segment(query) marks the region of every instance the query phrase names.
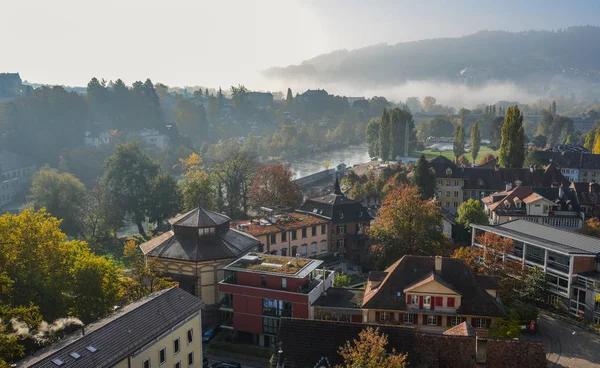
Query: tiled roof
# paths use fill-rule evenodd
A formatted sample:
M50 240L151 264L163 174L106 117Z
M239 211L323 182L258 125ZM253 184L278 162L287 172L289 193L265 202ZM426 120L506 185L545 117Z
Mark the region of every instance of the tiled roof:
M367 283L363 303L363 309L402 310L407 310L405 297L398 298L397 293L402 291L408 286L429 276L435 268L435 257L411 256L403 256L403 257L386 270L387 274L384 280L374 285L370 279ZM458 315L473 315L495 317L505 317L506 314L501 305L491 296L485 290L465 263L459 259L443 257L441 273L437 276L447 285L451 285L461 296L461 304L457 311Z
M330 287L326 292L313 303L313 306L318 306L336 308L349 308L347 309L360 308L364 294L364 290L360 289Z
M457 336L464 336L473 337L477 336L476 329L470 325L468 325L465 321L443 332L444 335Z
M348 198L341 194L329 194L324 196L308 199L303 203L297 212L305 213L327 219L334 223L341 223L358 222L371 221L372 219L367 210L361 203Z
M160 235L140 245L140 248L144 254L146 254L152 250L172 237L175 233L171 230Z
M600 254L600 239L570 231L551 227L522 220L515 220L499 225L480 225L470 224L474 228L496 233L505 236L518 239L542 247L570 254Z
M248 233L256 237L267 234L271 234L288 230L299 229L305 227L315 226L329 223L326 219L308 215L303 213L293 213L289 219L279 219L275 222L271 222L267 225L256 221L241 221L231 224L231 228L236 228L241 225L244 226L243 231ZM321 230L319 228L317 233L321 234Z
M175 287L154 293L138 301L126 306L96 323L86 326L84 335L79 331L65 338L45 349L17 363L17 367L48 368L57 368L52 360L59 359L64 363L63 367L72 368L93 368L111 367L147 344L152 342L158 337L194 313L198 313L204 304L201 300L179 288ZM72 351L82 356L76 359L71 356ZM91 345L97 350L93 353L86 348Z
M220 225L230 221L230 218L224 215L208 210L199 207L181 216L175 218L175 219L172 223L173 225L191 227L210 227Z
M427 275L420 280L417 281L412 284L405 287L403 291L406 293L417 288L426 284L434 281L444 286L453 291L459 295L463 294L455 288L450 284L446 282L441 278L439 274L432 270L429 275Z
M410 361L415 343L415 332L413 328L401 326L380 326L357 323L352 323L316 320L281 318L278 340L282 343L282 360L287 368L312 368L325 357L332 367L343 363L338 351L339 347L358 338L360 332L370 326L379 329L380 333L387 335L389 352L394 348L399 352L408 353Z
M497 276L485 275L478 274L476 277L481 287L487 290L499 290L499 280Z

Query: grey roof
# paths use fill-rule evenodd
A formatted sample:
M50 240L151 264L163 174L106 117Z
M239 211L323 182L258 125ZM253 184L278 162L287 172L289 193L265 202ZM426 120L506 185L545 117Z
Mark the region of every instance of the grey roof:
M530 222L523 220L515 220L499 225L479 225L471 224L472 227L483 230L492 232L509 237L514 237L527 242L541 247L550 249L569 254L600 254L600 239L570 231L555 228Z
M331 287L313 303L313 306L318 306L334 308L359 309L361 305L364 294L364 289L358 289L335 287Z
M0 172L5 171L10 171L28 167L36 165L31 159L26 157L18 155L14 153L5 151L0 151Z
M17 367L57 368L51 360L60 359L67 368L111 367L158 337L183 320L195 313L199 312L204 304L201 300L179 288L175 287L154 293L138 301L124 307L120 310L93 324L86 326L84 336L80 331L70 335L47 348L17 363ZM74 351L82 356L76 359L69 355ZM87 350L88 345L98 349L94 352Z
M175 234L170 235L161 243L149 250L146 254L155 257L174 259L196 262L212 260L235 258L249 251L258 246L260 242L250 235L233 229L229 229L215 234L201 236L190 238Z
M230 218L224 215L208 210L199 207L185 214L180 217L175 219L172 225L191 227L208 227L220 225L230 221Z

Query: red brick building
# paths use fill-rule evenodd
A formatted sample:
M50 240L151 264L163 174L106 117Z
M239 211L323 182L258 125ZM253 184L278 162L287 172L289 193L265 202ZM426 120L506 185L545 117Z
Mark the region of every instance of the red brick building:
M323 261L311 259L275 256L264 254L252 253L238 259L225 267L225 279L219 283L219 290L225 296L220 308L224 316L223 328L233 329L240 339L247 340L264 347L274 347L281 317L290 317L304 319L312 318L311 305L328 289L332 286L335 272L318 269Z

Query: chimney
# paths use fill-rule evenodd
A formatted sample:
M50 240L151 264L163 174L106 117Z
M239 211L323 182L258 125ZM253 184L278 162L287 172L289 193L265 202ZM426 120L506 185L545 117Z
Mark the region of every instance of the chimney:
M475 340L476 346L475 348L476 352L476 362L478 365L481 364L485 364L487 361L487 339L483 339L479 337L476 337L476 342Z
M442 268L442 257L440 256L435 256L435 272L439 274L441 274Z

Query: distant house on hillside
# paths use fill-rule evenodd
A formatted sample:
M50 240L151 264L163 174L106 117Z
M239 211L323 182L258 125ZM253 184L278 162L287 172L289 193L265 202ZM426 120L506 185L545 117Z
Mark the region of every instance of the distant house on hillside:
M273 103L273 94L269 92L249 92L247 98L250 103L255 107L261 110L265 110L269 108Z
M36 170L36 166L31 159L21 156L11 152L4 152L0 151L0 206L5 205L11 202L17 193L25 189L30 185L32 177Z
M0 73L0 102L4 99L9 99L28 96L32 94L32 88L29 86L23 84L21 79L19 73Z

